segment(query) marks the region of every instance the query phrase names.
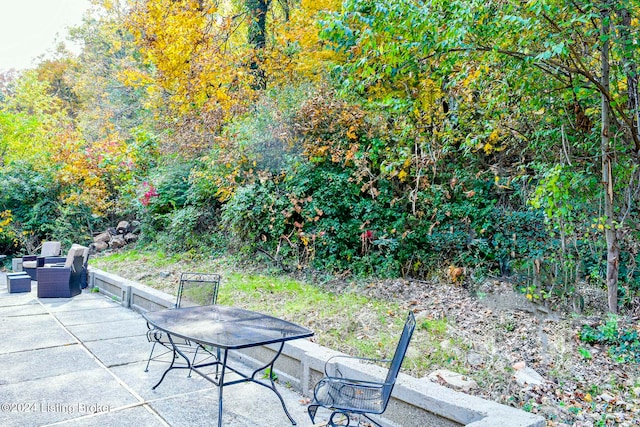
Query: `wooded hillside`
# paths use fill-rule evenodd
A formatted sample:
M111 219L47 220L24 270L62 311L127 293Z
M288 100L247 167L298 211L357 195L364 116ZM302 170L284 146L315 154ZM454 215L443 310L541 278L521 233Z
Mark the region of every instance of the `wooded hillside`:
M44 61L30 71L5 73L0 82L0 254L32 252L44 238L88 244L95 235L121 220L140 221L139 245L158 244L171 250L206 252L232 250L253 258L257 253L284 270L316 270L361 276L424 278L436 275L458 282L493 275L513 276L517 287L533 300L557 296L579 299L582 285L607 289L610 312L635 306L640 296L638 194L640 190L638 72L640 7L636 1L532 0L527 2L367 0L235 0L95 0L94 10L70 36L85 45L79 57L61 49L55 59Z

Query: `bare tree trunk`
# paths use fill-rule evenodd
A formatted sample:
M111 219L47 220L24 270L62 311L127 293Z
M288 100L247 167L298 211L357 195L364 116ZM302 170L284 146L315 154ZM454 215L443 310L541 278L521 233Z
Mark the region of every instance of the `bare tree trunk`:
M619 262L619 256L620 252L618 243L616 227L614 221L614 197L613 174L610 129L610 106L607 98L610 88L610 75L609 53L610 43L609 38L611 34L610 27L611 10L609 1L605 1L601 14L602 21L601 78L602 91L601 100L602 127L601 138L602 164L602 172L604 191L604 211L606 220L605 231L607 246L607 265L606 280L609 311L617 314L617 297Z
M250 66L251 72L254 76L254 81L252 85L254 90L265 90L267 85L265 71L262 67L262 57L264 49L266 46L266 20L271 0L245 0L245 6L249 12L250 21L248 31L248 42L254 49L254 54Z

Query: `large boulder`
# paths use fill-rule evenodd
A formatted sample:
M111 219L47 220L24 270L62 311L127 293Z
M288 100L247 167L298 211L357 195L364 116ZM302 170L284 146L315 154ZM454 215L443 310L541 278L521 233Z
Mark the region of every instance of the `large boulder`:
M128 233L124 235L124 238L127 243L131 243L136 241L138 240L138 236L136 234L132 233Z
M97 235L93 238L94 243L96 243L103 242L108 244L111 239L111 234L108 232L104 232Z
M127 221L120 221L116 227L116 230L117 234L125 235L131 231L131 224Z
M126 244L125 238L119 235L113 237L110 243L110 247L114 249L123 248Z
M98 241L100 242L95 242L89 245L90 251L93 253L101 252L105 250L109 247L108 243L103 241Z

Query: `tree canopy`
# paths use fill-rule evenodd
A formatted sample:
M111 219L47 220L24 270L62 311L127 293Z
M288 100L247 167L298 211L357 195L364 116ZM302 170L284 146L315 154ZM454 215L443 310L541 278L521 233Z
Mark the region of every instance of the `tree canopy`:
M0 89L0 244L5 251L19 251L47 237L89 241L95 228L121 217L142 221L143 243L160 242L176 249L208 250L214 247L256 254L286 270L320 269L344 274L427 278L464 270L469 279L495 274L524 276L518 284L530 299L572 296L584 285L607 288L611 312L632 303L638 296L638 156L640 152L637 61L640 5L629 0L531 0L526 2L367 0L251 0L235 1L189 0L95 0L97 8L71 35L85 45L79 57L64 52L28 71L4 76Z

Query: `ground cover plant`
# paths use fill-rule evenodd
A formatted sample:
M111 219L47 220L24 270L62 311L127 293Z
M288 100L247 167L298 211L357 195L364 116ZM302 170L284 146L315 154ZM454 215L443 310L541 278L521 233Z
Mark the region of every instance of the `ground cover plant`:
M465 392L543 415L551 426L576 425L635 426L640 418L640 371L638 363L632 359L638 344L638 324L606 314L606 303L584 315L552 312L542 305L532 303L523 292L514 292L511 285L497 280L487 280L478 289L445 280L427 282L398 279L371 281L351 281L329 276L310 278L288 276L265 265L241 263L230 257L204 257L186 253L168 255L164 252L134 250L91 259L91 265L168 292L175 292L180 271L204 271L221 273L223 277L218 303L230 304L275 315L306 326L315 331L314 342L349 354L379 358L390 357L406 310L415 310L418 325L402 371L421 379L437 369L447 369L464 375L479 385ZM514 375L522 362L542 375L545 382L535 386L518 385Z

